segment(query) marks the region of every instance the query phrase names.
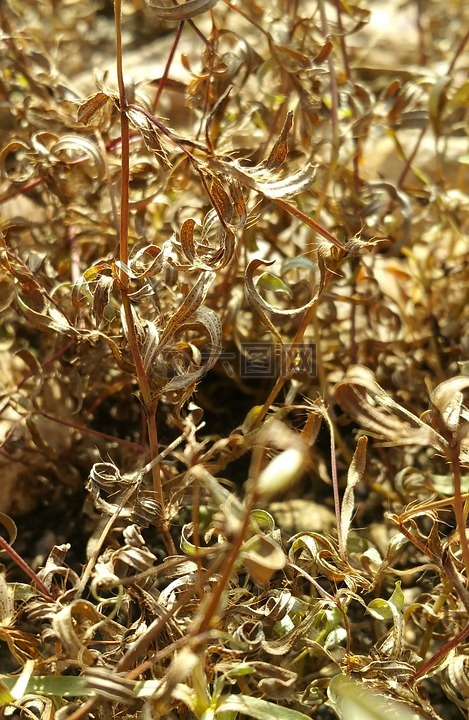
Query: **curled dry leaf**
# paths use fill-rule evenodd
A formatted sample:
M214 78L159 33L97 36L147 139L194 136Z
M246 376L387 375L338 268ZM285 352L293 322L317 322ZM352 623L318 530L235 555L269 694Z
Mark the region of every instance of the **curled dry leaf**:
M191 19L210 10L217 4L218 0L187 0L175 6L162 5L154 0L146 0L147 5L157 16L166 21L171 22L179 22Z
M286 561L286 557L284 552L277 542L266 536L256 536L245 543L242 549L241 555L244 565L252 577L258 582L262 584L268 583L269 581L276 572L284 568Z
M441 383L430 393L431 407L434 426L445 436L448 430L451 433L457 433L459 429L460 442L468 447L469 443L469 410L463 403L464 397L462 392L469 388L469 377L463 375L452 378Z
M320 265L320 279L310 300L302 306L297 308L283 309L275 307L266 301L259 293L257 289L257 284L254 278L254 274L259 267L263 265L272 265L276 261L268 261L256 258L247 265L245 276L246 280L245 287L245 292L248 302L259 316L263 323L279 342L283 344L281 336L275 325L271 322L266 313L269 312L284 317L291 317L307 311L317 303L323 290L325 277L324 269L323 265Z
M137 472L122 475L116 466L109 462L100 462L94 464L90 472L87 487L92 494L96 508L108 515L118 515L131 521L146 525L158 515L158 505L152 496L148 496L140 487L141 473Z
M100 697L110 701L115 701L125 704L132 704L136 699L135 694L136 682L128 679L117 673L112 669L97 667L88 667L84 675L86 682L87 688Z
M271 170L263 164L250 168L235 160L230 162L218 159L211 159L208 164L210 169L232 178L247 187L258 192L268 198L283 200L289 199L296 195L309 189L316 179L317 165L311 160L307 160L297 172L281 180L273 179Z
M155 123L151 121L147 113L137 107L131 107L127 110L127 114L131 123L138 131L142 137L147 148L156 158L161 168L168 171L171 167L168 156L168 152L164 145L165 139L165 135L158 131L159 129Z
M69 334L76 337L79 333L78 330L71 325L63 313L55 307L43 296L41 297L42 305L42 312L35 309L24 300L18 292L16 299L19 308L26 319L33 325L40 329L54 331L58 333ZM36 296L36 300L40 299Z
M8 541L9 545L13 545L16 539L17 535L17 528L15 522L6 514L0 511L0 523L3 528L7 531L8 535Z
M181 227L179 237L184 254L192 267L208 272L212 272L224 268L233 257L235 249L235 237L233 231L225 224L220 227L219 217L213 210L205 218L202 224L192 218L185 220ZM208 235L215 235L219 248L214 248L209 244ZM194 231L196 227L200 227L201 239L197 242L194 237Z
M376 437L396 444L432 445L441 450L446 449L446 442L442 436L431 427L393 400L389 394L384 391L376 381L372 371L362 365L354 365L347 370L343 380L335 387L335 396L342 409L362 427Z
M85 600L76 600L59 610L54 616L52 620L52 626L58 640L64 645L71 657L80 660L91 666L94 662L94 653L88 649L87 644L92 638L89 632L92 626L96 626L105 618L100 615L93 604Z
M160 337L156 352L161 352L180 327L190 318L203 303L208 293L210 287L215 277L215 273L208 271L203 271L200 275L193 287L187 294L181 304L173 315L169 319Z
M340 517L341 531L339 535L341 545L340 550L342 557L345 557L347 548L347 539L350 528L354 510L354 489L363 477L365 470L367 441L366 437L360 437L357 442L357 446L347 474L347 483L342 500Z
M63 135L50 147L50 154L55 157L61 159L60 154L65 153L65 162L69 163L83 162L84 159L88 159L95 170L93 174L96 179L100 180L104 178L106 173L106 162L100 149L97 144L87 137L79 135Z
M469 656L464 653L457 653L452 650L445 664L446 668L444 683L448 686L450 694L461 709L461 712L465 712L467 708L469 697Z

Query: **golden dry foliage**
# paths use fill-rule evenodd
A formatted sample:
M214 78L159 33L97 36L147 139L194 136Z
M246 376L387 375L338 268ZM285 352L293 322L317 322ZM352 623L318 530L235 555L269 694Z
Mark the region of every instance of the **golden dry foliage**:
M465 718L469 703L469 480L469 379L468 10L465 3L316 0L62 0L4 0L0 7L0 500L2 566L0 574L0 703L4 717L91 718L301 719Z

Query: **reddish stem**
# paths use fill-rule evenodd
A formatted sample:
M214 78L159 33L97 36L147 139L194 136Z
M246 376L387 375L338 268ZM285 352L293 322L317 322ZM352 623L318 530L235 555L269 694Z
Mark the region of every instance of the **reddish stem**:
M169 53L162 77L160 78L152 107L152 111L155 112L163 90L166 85L168 78L170 69L182 32L184 25L184 21L179 23L174 40L173 44Z
M54 601L54 598L42 581L26 562L13 548L0 534L0 546L11 558L25 573L34 583L41 592L45 596Z
M428 660L419 668L412 678L413 683L418 680L418 679L427 674L429 670L433 667L455 647L469 636L469 623L464 629L459 632L456 636L442 647Z

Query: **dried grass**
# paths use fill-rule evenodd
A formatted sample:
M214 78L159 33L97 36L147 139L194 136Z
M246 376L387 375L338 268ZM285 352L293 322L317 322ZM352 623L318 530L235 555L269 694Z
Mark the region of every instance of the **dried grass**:
M367 717L456 718L468 710L469 511L469 415L464 398L469 384L467 130L468 98L467 11L459 2L351 4L321 0L141 2L109 3L6 0L0 11L0 216L1 518L6 568L0 574L0 693L3 716L53 718L253 718L288 720Z

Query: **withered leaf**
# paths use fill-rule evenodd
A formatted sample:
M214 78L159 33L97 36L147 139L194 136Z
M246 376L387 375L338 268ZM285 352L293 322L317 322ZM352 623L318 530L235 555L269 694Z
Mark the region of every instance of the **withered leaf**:
M98 279L93 290L93 300L92 311L97 323L101 322L105 309L109 303L114 285L114 278L111 276L102 274Z
M259 191L267 197L274 199L278 198L283 199L288 199L308 189L314 182L316 178L317 165L313 162L309 160L297 172L284 179L276 181L265 181L258 179L256 181L256 186Z
M105 178L106 168L106 162L98 145L89 138L77 134L75 135L64 135L51 146L50 151L50 156L57 155L64 152L69 153L73 153L73 158L78 153L78 159L82 159L84 155L91 161L95 169L95 178L100 179Z
M443 112L448 98L447 93L452 81L451 76L445 76L438 79L434 84L430 92L428 103L429 116L432 127L436 137L440 136L442 128Z
M190 0L175 6L169 6L162 5L153 0L146 0L148 7L159 17L167 21L178 22L188 20L209 10L217 4L218 0Z
M299 170L286 178L281 180L273 180L272 171L262 163L251 168L247 167L236 160L230 161L215 159L209 159L209 166L217 171L232 177L242 184L272 199L285 199L304 191L310 187L315 181L317 165L311 159L307 160Z
M180 231L180 241L185 256L193 267L201 270L210 272L222 269L229 263L233 256L235 248L235 236L231 228L225 225L221 225L217 214L213 209L207 215L202 225L191 217L182 224ZM208 242L208 236L215 233L220 247L212 248ZM201 241L196 243L193 232L198 225L201 229Z
M286 561L286 557L284 552L278 543L270 538L262 535L247 541L242 548L241 555L244 565L250 574L257 582L264 583L268 583L274 573L284 568Z
M126 113L130 121L140 134L148 150L154 154L158 162L163 169L170 169L171 165L168 158L168 154L165 148L163 147L161 134L158 134L158 128L156 124L151 121L147 114L138 108L130 107Z
M276 699L292 697L294 691L294 687L298 677L297 672L261 661L251 660L248 665L253 669L255 680L259 683L259 687L269 697Z
M428 425L396 402L384 391L376 381L372 371L361 365L354 365L347 370L343 380L339 382L335 389L335 394L337 401L344 411L362 427L377 438L387 440L394 444L401 444L432 445L442 450L447 446L444 438Z
M463 439L466 440L469 430L469 411L463 404L463 392L469 388L469 376L460 375L449 379L439 384L430 394L430 398L433 408L433 414L437 429L442 430L441 426L441 422L451 433L455 433L460 425L466 425ZM434 416L439 415L438 419Z
M185 220L181 226L179 233L179 237L183 251L186 257L191 264L194 263L196 256L196 248L194 238L194 229L197 223L197 221L192 218Z
M174 314L169 319L161 335L157 350L158 353L163 349L168 341L175 333L196 311L204 301L206 297L211 284L215 277L215 273L208 271L203 271L193 287L186 296L181 304Z
M217 314L209 308L203 306L198 308L185 324L187 326L202 326L207 333L210 339L209 350L208 354L204 358L205 362L196 370L173 378L165 385L163 389L165 393L189 388L200 380L202 376L214 366L222 350L222 328Z
M84 600L76 600L58 611L53 617L52 622L52 626L57 637L66 648L71 657L77 659L89 665L93 664L93 654L88 648L86 644L90 638L88 632L90 625L97 626L106 617L100 614L92 603Z
M289 111L285 120L282 130L271 151L264 165L266 170L275 170L282 165L286 158L288 151L288 147L287 138L293 123L293 111Z
M96 118L98 124L101 117L102 117L103 111L113 103L113 99L107 94L103 92L97 92L86 99L78 106L77 113L77 121L87 126L92 124L91 121Z
M233 214L232 203L220 180L215 176L213 176L210 189L211 198L217 213L222 220L227 224L231 221Z
M49 305L45 305L44 312L39 312L35 310L26 303L18 293L17 295L17 302L20 309L25 318L35 326L43 330L52 330L59 333L77 335L78 331L71 325L63 314L56 308Z
M339 549L342 557L345 557L347 546L347 537L349 532L354 511L354 488L362 478L364 474L366 463L366 454L367 438L363 436L358 439L356 449L347 474L347 484L342 499L340 519L341 529L339 536L341 546Z
M333 51L333 43L328 40L322 46L319 51L313 59L313 64L319 65L328 60Z

